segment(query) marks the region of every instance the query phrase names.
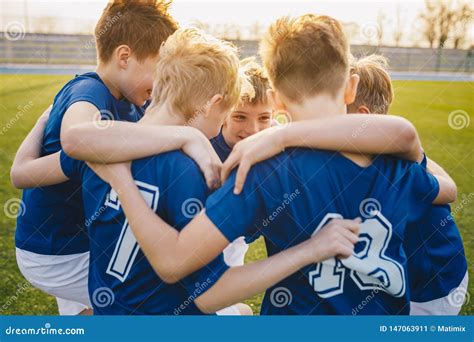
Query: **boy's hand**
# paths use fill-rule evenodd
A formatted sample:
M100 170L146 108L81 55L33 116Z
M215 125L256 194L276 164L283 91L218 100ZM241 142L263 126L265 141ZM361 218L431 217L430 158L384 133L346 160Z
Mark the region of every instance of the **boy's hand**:
M281 131L281 127L270 127L251 136L237 143L234 147L231 153L223 165L221 172L221 182L224 183L234 167L239 166L237 171L234 192L236 194L240 194L244 185L248 172L253 165L261 161L271 158L284 150L284 146L280 135Z
M187 142L183 145L182 150L197 163L204 175L207 185L211 189L217 189L220 185L220 174L222 163L211 144L204 134L194 128L188 137Z
M360 225L361 221L359 217L353 220L341 219L333 219L324 226L314 235L308 241L311 246L312 254L312 262L320 262L332 257L347 258L351 256L353 252L355 244L358 242Z

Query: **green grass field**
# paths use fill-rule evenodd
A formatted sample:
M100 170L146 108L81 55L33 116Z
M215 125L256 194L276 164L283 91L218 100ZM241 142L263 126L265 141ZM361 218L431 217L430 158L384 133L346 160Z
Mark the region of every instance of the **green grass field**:
M458 130L452 129L448 124L448 117L451 112L461 110L472 115L474 107L474 83L395 81L396 98L391 113L404 116L413 122L418 130L428 155L448 170L458 184L458 201L452 208L457 208L455 218L461 230L468 260L474 259L474 238L469 235L469 230L474 228L474 204L471 200L461 204L463 197L474 191L474 165L473 150L474 134L473 123L468 127ZM41 113L52 101L56 93L70 77L65 76L15 75L0 75L0 202L2 206L11 198L20 198L20 191L13 189L9 181L9 171L16 150ZM17 269L15 257L14 235L15 219L7 217L0 209L0 315L16 314L21 315L44 315L57 313L55 300L28 285ZM263 242L260 238L251 247L246 260L254 260L265 256L265 248ZM259 312L262 294L247 301L252 307L255 313ZM474 298L463 307L462 314L474 314ZM474 292L474 286L472 280L469 289L469 298Z

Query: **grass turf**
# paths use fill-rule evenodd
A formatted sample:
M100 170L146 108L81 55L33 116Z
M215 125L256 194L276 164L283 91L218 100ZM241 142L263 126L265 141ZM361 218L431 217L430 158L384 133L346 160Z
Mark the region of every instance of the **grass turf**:
M396 97L390 113L404 116L414 123L421 137L425 149L428 155L447 169L458 184L458 200L453 206L454 216L462 233L468 261L474 257L474 238L469 235L469 229L474 226L474 204L468 195L474 190L474 160L473 155L474 125L458 130L452 129L448 123L449 114L454 111L461 110L467 113L473 113L474 105L473 97L474 83L394 81ZM10 198L21 198L21 193L10 185L9 170L16 151L22 141L44 109L51 103L56 93L70 77L66 76L26 75L0 75L0 203L2 207ZM54 299L29 285L18 271L15 258L14 234L15 220L0 210L0 315L16 314L21 315L45 315L58 313ZM264 257L266 253L263 240L259 239L251 245L245 260L250 261ZM468 299L462 311L463 314L474 314L474 304L469 300L474 288L471 281L468 293ZM246 301L257 314L263 295L261 294Z

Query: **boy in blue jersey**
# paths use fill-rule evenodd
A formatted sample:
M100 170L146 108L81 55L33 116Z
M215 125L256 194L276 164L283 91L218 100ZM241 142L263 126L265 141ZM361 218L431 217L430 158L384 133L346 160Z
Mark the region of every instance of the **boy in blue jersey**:
M267 90L270 89L269 81L263 69L255 60L255 58L247 58L241 61L241 66L242 70L248 78L251 86L251 94L244 92L242 93L238 104L226 118L218 136L211 139L211 143L222 162L226 160L236 143L252 135L270 127L272 123L272 109L269 101L266 95ZM251 242L243 237L239 237L228 246L224 251L224 256L226 263L230 266L238 266L244 264L245 254L249 248L247 244Z
M454 315L458 314L466 298L468 280L467 265L462 239L455 222L451 215L450 205L434 205L420 221L410 225L406 230L404 248L407 256L411 303L410 310L410 315ZM393 98L393 90L390 77L387 71L388 63L383 56L371 55L351 62L352 72L359 75L360 79L356 99L348 108L349 113L369 113L382 114L387 113ZM446 177L450 177L439 165L425 156L421 164L431 173Z
M149 209L139 192L127 167L120 164L106 167L100 175L108 180L116 191L134 234L149 261L159 275L180 279L212 261L237 236L264 236L269 254L272 258L320 232L323 226L334 219L362 215L366 221L361 225L360 236L353 253L349 259L334 258L303 268L282 280L267 291L262 306L262 314L352 314L354 309L359 314L407 314L409 310L409 290L406 279L407 261L402 247L406 224L415 222L431 207L431 203L446 203L455 200L455 187L449 179L431 176L418 164L387 157L373 158L369 155L331 153L298 148L286 151L253 167L240 195L234 193L235 174L218 190L207 199L205 210L179 232L175 230ZM282 148L305 137L307 147L317 138L307 135L310 123L312 130L319 125L307 120L321 118L318 129L330 127L337 119L331 117L346 113L346 105L354 101L359 76L349 74L348 47L341 24L328 16L305 15L297 18L281 18L271 26L261 45L262 56L274 90L269 92L275 107L289 112L296 123L285 128L285 134L275 129L269 133L281 136L280 143L270 149ZM423 154L416 133L409 138L412 148L405 156L412 160L422 160ZM263 131L238 143L234 148L257 140ZM281 290L290 295L291 299L282 304L278 300ZM325 146L330 145L333 130L326 132ZM352 126L352 137L356 140L366 139L366 134L356 135ZM368 150L378 154L378 146L364 146ZM345 123L349 126L353 118L347 117ZM214 294L211 288L202 297ZM341 126L343 132L347 127Z
M27 210L17 218L16 241L18 265L24 277L36 287L57 298L60 314L76 314L87 311L90 306L87 285L89 247L79 183L68 180L61 168L50 170L38 181L41 169L48 170L48 162L61 163L65 169L72 167L81 160L101 162L120 162L183 147L183 143L188 144L188 152L197 158L199 165L208 164L205 168L206 177L210 182L219 159L210 153L212 147L202 134L191 128L160 128L133 124L143 115L151 90L158 51L164 40L176 30L177 25L167 12L167 4L160 1L116 1L107 5L96 27L95 33L98 55L97 71L79 75L65 85L56 96L47 123L43 118L31 133L34 144L24 143L20 148L11 171L12 183L19 188L42 186L24 190L22 199ZM38 153L46 158L35 159L30 156ZM61 149L78 160L68 158ZM58 178L64 183L58 185ZM197 152L201 148L205 153Z

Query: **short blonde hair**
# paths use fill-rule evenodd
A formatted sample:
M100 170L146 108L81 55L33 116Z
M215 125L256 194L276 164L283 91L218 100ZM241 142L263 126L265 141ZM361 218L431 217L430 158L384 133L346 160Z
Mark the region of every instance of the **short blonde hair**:
M239 101L242 80L239 74L239 61L237 49L233 44L218 39L195 28L186 28L177 31L169 37L160 50L156 73L156 77L153 89L153 103L168 101L175 110L184 115L186 119L190 119L204 110L208 102L215 94L223 94L222 109L229 110Z
M247 77L251 87L251 92L242 90L240 101L241 104L248 103L253 105L258 104L265 104L268 102L266 90L270 89L270 85L269 80L262 66L257 63L255 57L249 57L241 60L241 70Z
M300 103L304 98L322 93L326 93L335 96L345 84L349 71L348 55L349 47L342 26L337 20L327 16L310 14L297 17L282 17L272 24L263 39L260 46L260 53L273 88L281 93L290 100Z
M388 72L388 61L384 56L374 54L358 59L353 58L351 61L351 73L359 75L360 79L358 86L356 98L354 102L348 106L348 112L356 112L360 106L365 105L371 113L380 114L387 114L394 97L394 92L390 76Z

